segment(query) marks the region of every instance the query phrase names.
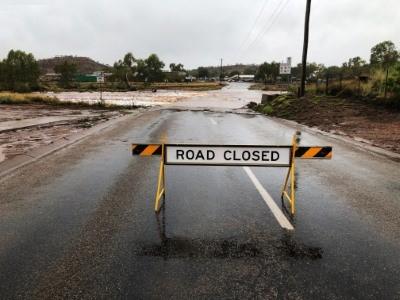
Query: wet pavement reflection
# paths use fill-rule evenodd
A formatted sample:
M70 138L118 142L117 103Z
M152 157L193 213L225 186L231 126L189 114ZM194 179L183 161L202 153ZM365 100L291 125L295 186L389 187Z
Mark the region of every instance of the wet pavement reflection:
M168 237L167 233L166 212L166 204L164 203L159 213L155 215L160 242L156 244L149 244L141 246L134 252L139 256L161 257L165 260L173 258L206 258L229 259L254 258L266 258L272 256L278 256L282 258L309 259L313 260L322 258L323 250L319 247L311 247L295 241L292 233L287 232L283 232L281 239L267 239L255 238L245 241L240 241L234 238L220 239L193 239L185 237Z

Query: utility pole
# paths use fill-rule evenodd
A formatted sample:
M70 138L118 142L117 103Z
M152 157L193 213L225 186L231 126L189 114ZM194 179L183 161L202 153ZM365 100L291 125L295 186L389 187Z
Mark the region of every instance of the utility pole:
M221 58L220 73L220 81L222 81L223 71L223 59Z
M100 94L100 100L101 104L104 104L103 99L103 92L102 85L104 81L104 72L101 72L100 75L101 76L97 78L101 79L99 80Z
M303 97L305 94L305 85L306 75L307 55L308 48L309 30L309 23L311 4L311 0L307 0L306 11L305 17L304 36L303 48L302 59L302 74L301 78L300 95L298 96Z
M100 82L100 98L101 104L103 102L102 91L102 82Z

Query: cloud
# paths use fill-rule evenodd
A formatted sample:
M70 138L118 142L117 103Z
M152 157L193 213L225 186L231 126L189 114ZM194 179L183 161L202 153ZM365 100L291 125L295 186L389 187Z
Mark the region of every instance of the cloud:
M99 61L111 64L130 50L136 57L143 57L155 52L168 64L172 62L180 62L189 67L196 67L200 65L216 65L222 57L226 63L242 62L247 63L260 63L264 61L283 60L287 56L292 56L295 62L300 61L301 55L305 4L305 0L256 0L251 1L235 0L170 0L166 1L158 0L84 0L39 0L35 1L21 0L4 0L0 10L0 26L4 29L0 33L0 56L4 57L12 47L32 52L39 58L65 54L89 56ZM328 65L341 63L351 57L359 55L368 60L370 48L378 42L389 39L395 42L399 47L399 36L400 20L397 16L400 6L400 2L396 0L376 1L348 0L314 0L312 6L309 54L309 60L324 63ZM254 28L252 26L264 2L266 1L265 8Z

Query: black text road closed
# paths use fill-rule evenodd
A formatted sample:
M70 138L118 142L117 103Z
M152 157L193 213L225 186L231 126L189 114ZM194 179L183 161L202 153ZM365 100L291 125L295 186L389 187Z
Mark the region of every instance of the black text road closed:
M244 166L273 166L286 167L290 166L291 146L227 146L205 145L165 145L165 163L172 165L229 165L233 166L237 165Z

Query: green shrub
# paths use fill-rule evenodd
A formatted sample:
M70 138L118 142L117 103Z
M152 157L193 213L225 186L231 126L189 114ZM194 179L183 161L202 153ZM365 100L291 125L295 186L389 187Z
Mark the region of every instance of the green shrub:
M271 105L267 105L263 107L262 112L263 113L267 115L272 114L273 112L273 107Z
M328 94L332 96L335 96L339 94L342 90L339 85L332 85L332 86L328 88Z
M357 95L357 91L354 90L354 89L347 87L346 86L343 90L338 93L338 96L347 97L353 97Z

